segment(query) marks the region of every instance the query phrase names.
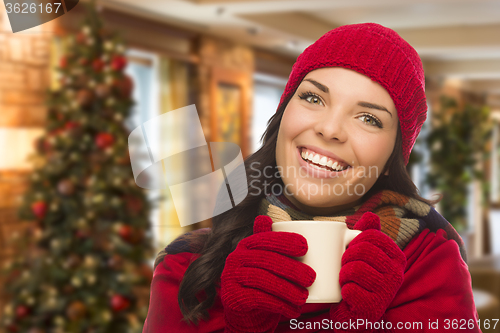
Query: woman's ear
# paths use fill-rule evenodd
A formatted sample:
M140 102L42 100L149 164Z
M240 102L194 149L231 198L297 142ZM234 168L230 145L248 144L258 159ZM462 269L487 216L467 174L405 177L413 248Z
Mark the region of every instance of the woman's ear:
M388 170L383 174L386 176L390 175L389 174L389 170Z

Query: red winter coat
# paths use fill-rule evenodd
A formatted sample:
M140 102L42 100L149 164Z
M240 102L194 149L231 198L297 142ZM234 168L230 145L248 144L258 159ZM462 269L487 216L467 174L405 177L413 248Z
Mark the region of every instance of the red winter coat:
M477 326L477 313L474 304L469 271L460 254L458 244L453 240L448 240L445 231L441 229L434 233L425 229L408 244L403 251L407 259L403 284L379 324L373 322L373 332L405 331L410 332L481 332ZM148 315L142 333L155 333L224 332L224 316L220 296L217 295L214 305L209 311L210 320L200 322L198 326L189 326L183 322L177 299L180 282L190 262L200 255L185 252L173 255L167 255L161 263L156 267L151 287L151 297ZM301 317L291 321L283 317L275 332L335 332L335 324L329 321L329 308L331 304L304 304ZM343 325L353 325L356 323L343 323Z

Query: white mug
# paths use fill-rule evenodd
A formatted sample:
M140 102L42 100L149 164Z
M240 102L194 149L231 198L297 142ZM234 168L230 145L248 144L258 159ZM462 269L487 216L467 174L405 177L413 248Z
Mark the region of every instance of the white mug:
M309 266L316 272L316 278L313 284L308 288L309 295L305 303L333 303L340 302L341 298L341 290L339 282L339 273L341 266L341 258L347 246L361 231L348 229L344 222L330 221L285 221L272 223L272 230L298 233L306 238L308 246L308 250L305 256L295 258Z

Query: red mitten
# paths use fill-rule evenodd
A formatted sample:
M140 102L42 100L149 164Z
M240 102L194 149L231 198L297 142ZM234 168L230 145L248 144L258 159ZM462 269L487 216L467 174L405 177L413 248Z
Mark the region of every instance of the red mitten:
M221 299L224 309L226 325L225 332L274 332L282 314L290 319L300 317L300 308L305 302L308 296L308 292L306 288L314 282L316 274L312 268L290 257L304 256L307 251L307 242L304 237L298 234L289 232L271 232L272 221L268 216L258 215L254 222L254 234L240 241L235 250L228 255L221 278Z
M352 240L342 257L339 279L341 287L342 301L330 308L330 320L343 323L360 319L374 323L380 320L398 291L403 281L406 259L405 255L392 239L380 231L380 219L376 214L366 211L353 228L364 231ZM348 329L344 331L364 331L365 327L358 326L356 330L349 330L349 326L345 325Z

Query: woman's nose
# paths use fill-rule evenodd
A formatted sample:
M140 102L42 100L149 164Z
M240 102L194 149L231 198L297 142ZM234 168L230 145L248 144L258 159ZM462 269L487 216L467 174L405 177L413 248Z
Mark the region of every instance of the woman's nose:
M318 135L322 136L324 140L330 141L332 140L336 140L340 142L345 142L347 138L347 132L345 128L345 120L342 116L342 112L339 110L331 110L327 112L326 111L324 117L319 117L315 126L315 130Z

